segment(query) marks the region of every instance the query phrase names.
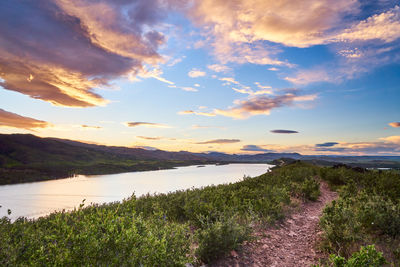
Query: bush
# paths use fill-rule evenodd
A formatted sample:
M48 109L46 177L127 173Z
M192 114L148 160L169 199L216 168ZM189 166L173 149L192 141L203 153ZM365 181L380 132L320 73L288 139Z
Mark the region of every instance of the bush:
M360 204L357 210L357 218L364 227L365 228L372 231L375 231L382 234L386 234L394 238L400 234L400 203L393 203L391 199L385 199L384 197L377 195L368 195L364 193L359 195L357 200Z
M328 242L328 247L335 252L344 255L348 255L351 253L351 249L353 245L356 241L360 240L361 236L360 229L361 231L361 225L356 219L354 215L354 211L352 207L354 201L350 199L339 199L326 206L320 219L320 223L321 227L324 231L326 242Z
M325 237L325 244L328 251L336 253L342 256L348 256L358 248L360 244L367 244L373 242L383 246L388 258L394 261L394 265L399 264L400 260L397 256L396 244L398 244L398 238L400 234L400 200L398 196L400 195L400 176L398 172L392 171L368 171L361 173L348 168L341 167L339 168L325 168L321 170L321 176L326 179L340 191L340 198L336 201L334 201L324 209L320 222L321 227L324 231ZM342 260L337 257L339 263Z
M316 201L318 198L320 194L320 184L316 179L312 178L307 178L306 180L302 182L301 186L301 190L302 194L305 198L309 200Z
M110 204L112 205L93 206L68 213L55 213L46 218L42 218L35 221L20 219L11 224L9 220L3 218L0 222L0 266L7 266L152 266L182 266L189 260L186 255L189 251L190 241L187 237L189 230L188 226L165 221L162 217L156 215L152 218L146 220L136 215L132 209L120 205Z
M250 239L251 227L246 223L238 223L238 216L221 216L217 221L211 221L206 218L202 218L202 228L196 234L196 239L198 243L198 247L196 250L196 255L202 262L207 263L216 259L230 251L236 249L244 241Z
M334 267L378 267L383 265L387 263L381 252L376 251L374 244L369 246L361 247L360 251L353 253L351 257L347 260L343 257L331 254L330 258L331 262Z

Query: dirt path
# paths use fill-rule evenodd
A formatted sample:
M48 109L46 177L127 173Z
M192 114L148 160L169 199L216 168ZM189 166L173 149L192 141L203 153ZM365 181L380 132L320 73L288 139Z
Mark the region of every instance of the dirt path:
M316 202L301 203L300 212L295 212L276 228L272 228L256 233L256 235L259 239L255 242L245 244L239 252L232 251L231 255L209 266L272 266L287 267L294 266L298 267L303 266L309 266L318 263L318 253L314 249L320 230L318 224L323 209L325 205L337 197L335 192L330 191L326 183L321 182L321 195Z

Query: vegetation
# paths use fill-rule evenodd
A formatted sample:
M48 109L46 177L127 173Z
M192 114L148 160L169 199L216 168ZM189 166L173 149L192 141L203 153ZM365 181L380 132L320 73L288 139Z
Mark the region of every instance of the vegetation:
M317 174L318 168L300 162L276 169L271 172L254 178L247 178L237 183L186 190L167 194L149 195L138 198L132 197L122 202L80 208L72 212L58 212L37 220L29 220L21 218L12 223L7 217L0 220L0 266L82 265L163 266L183 266L187 262L198 263L211 261L238 247L243 241L251 239L251 231L260 222L272 223L283 218L288 209L291 197L299 197L305 199L314 199L319 193Z
M253 178L245 177L241 182L195 189L183 190L166 194L148 195L138 198L134 196L121 202L83 207L71 212L58 212L37 220L19 219L14 222L5 217L0 220L0 266L84 265L161 266L183 266L187 263L200 264L210 262L238 247L244 242L252 239L252 231L261 225L272 224L284 218L285 214L290 211L291 199L300 198L309 202L319 197L319 179L325 179L333 189L340 191L339 198L325 208L320 223L324 233L322 247L331 254L329 266L381 266L387 261L394 266L398 266L400 262L400 174L396 171L372 171L340 165L335 167L319 167L296 161L281 167L273 168L272 172Z
M369 246L361 247L360 251L352 254L350 258L346 260L344 257L338 256L333 254L329 257L331 262L334 267L355 267L378 266L382 266L388 263L383 256L381 252L376 251L374 244Z
M347 165L366 167L379 167L400 168L400 157L393 156L369 157L338 157L316 156L305 156L295 153L264 153L253 155L233 155L213 152L209 153L169 152L158 150L153 151L137 148L117 147L97 145L62 139L48 138L41 138L27 134L0 134L0 185L17 183L38 181L70 177L79 174L93 175L98 174L108 174L126 172L164 169L178 166L212 164L210 163L225 164L232 162L242 162L263 163L273 161L273 165L279 165L300 159L309 163L326 166L331 166L344 161Z
M70 177L74 175L81 174L91 175L96 174L106 174L126 172L165 169L177 166L212 163L212 162L200 157L195 157L180 153L147 151L142 149L99 146L82 143L66 140L46 138L41 138L31 135L0 135L0 184L8 184L46 180Z
M378 250L382 251L385 257L394 265L400 264L400 177L399 171L369 171L358 168L351 168L344 166L340 166L335 168L322 168L320 172L322 178L328 181L333 188L337 189L340 193L339 199L333 202L325 208L320 222L325 234L324 247L327 251L335 253L338 255L335 262L341 262L343 257L350 257L346 264L337 266L366 266L364 265L352 265L355 261L351 255L364 245L375 244ZM359 252L362 254L367 252L366 247ZM368 247L369 254L373 248ZM369 264L368 266L381 266L379 265Z

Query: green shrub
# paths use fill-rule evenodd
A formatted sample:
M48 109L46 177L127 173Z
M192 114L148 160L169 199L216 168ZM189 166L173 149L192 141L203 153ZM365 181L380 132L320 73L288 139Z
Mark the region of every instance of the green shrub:
M385 246L385 252L388 253L388 259L394 260L394 265L399 264L400 260L397 256L396 246L400 232L400 176L398 172L392 171L374 171L372 170L361 173L348 168L340 167L342 168L325 168L321 170L321 177L327 179L334 187L339 188L340 196L338 200L333 202L324 209L323 214L320 220L320 224L325 234L325 244L328 251L337 253L342 256L348 256L358 248L360 244L364 244L373 242ZM341 262L340 257L336 261Z
M356 215L359 218L357 218L364 227L366 229L388 235L394 238L400 234L400 203L393 203L393 201L382 196L376 195L368 195L362 192L357 198L359 205Z
M196 255L202 262L207 263L212 261L232 250L236 249L244 240L249 240L251 232L251 227L245 223L238 223L238 216L221 216L217 221L211 221L207 218L202 218L202 227L196 234L196 239L198 243L198 247L196 250Z
M124 207L114 204L100 206L97 205L67 213L55 213L46 218L42 218L35 221L20 219L12 223L3 218L1 221L0 266L76 266L168 266L182 266L189 260L186 255L189 251L190 241L187 237L189 231L188 226L169 222L158 216L145 220L135 214L128 204Z
M331 254L330 258L331 262L334 267L378 267L382 266L387 263L381 252L376 251L374 244L369 246L361 247L360 251L353 253L349 259L347 260L343 257Z
M312 178L308 178L302 182L301 185L301 192L304 197L309 200L316 201L318 198L320 194L320 184L316 179Z
M351 248L353 244L361 238L361 225L356 219L354 215L354 211L352 207L353 203L353 199L339 199L326 206L320 219L320 223L321 227L324 231L325 237L331 249L336 252L345 255L351 254Z

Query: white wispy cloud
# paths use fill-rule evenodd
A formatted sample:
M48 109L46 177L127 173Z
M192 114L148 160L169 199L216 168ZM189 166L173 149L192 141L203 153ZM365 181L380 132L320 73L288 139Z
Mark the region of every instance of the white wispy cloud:
M192 69L188 74L189 77L194 78L206 76L206 72L196 69Z

